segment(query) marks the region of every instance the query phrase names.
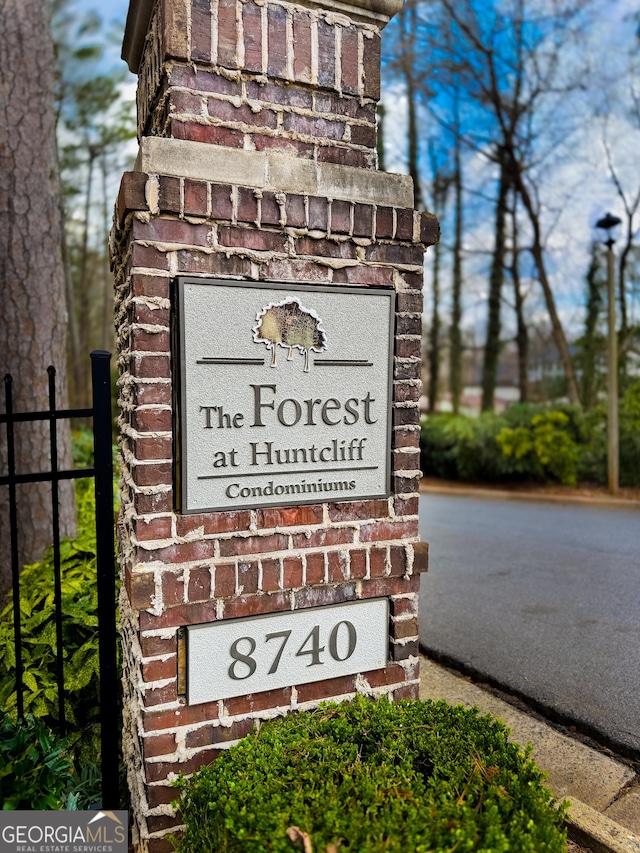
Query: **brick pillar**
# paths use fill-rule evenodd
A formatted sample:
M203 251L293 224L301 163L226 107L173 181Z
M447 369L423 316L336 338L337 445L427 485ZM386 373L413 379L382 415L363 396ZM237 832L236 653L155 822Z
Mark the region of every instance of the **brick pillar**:
M396 10L395 0L301 4L263 0L161 0L131 4L122 54L139 77L138 99L140 151L135 171L123 175L112 236L120 397L121 504L118 531L122 576L121 627L123 638L125 751L132 794L136 848L154 853L172 849L165 836L180 823L169 803L176 797L170 783L178 772L191 773L267 718L360 693L401 698L418 696L418 573L426 568L426 545L418 542L419 414L423 252L438 238L434 217L414 211L411 179L375 171L375 106L379 96L380 30ZM178 275L258 282L308 282L332 287L386 288L396 292L390 495L376 499L186 514L178 513L174 492L175 436L173 410L176 352L171 350L171 285ZM178 684L180 629L189 625L382 597L390 602L388 665L373 671L189 706Z

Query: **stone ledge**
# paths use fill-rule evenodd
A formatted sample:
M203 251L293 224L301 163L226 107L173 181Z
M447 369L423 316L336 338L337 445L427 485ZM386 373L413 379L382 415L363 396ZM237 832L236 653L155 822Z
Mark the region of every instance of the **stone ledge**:
M400 208L414 208L413 181L409 176L368 170L356 167L311 161L276 153L233 149L199 142L160 137L144 137L141 141L134 171L150 174L174 176L220 183L226 183L276 192L292 192Z

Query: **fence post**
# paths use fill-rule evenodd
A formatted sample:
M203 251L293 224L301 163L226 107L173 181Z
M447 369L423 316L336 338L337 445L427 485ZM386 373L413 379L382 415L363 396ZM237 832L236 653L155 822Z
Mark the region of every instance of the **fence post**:
M117 709L119 692L116 661L115 588L112 443L111 424L111 411L110 352L97 350L91 353L93 402L96 518L98 613L99 628L100 696L102 791L102 808L117 809L119 805L119 714Z

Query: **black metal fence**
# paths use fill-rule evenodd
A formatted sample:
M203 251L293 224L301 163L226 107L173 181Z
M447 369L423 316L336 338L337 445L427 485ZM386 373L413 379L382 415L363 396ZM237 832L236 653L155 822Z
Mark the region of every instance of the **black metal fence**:
M9 487L10 536L17 704L18 718L24 717L24 677L20 609L20 565L17 512L17 485L26 483L51 482L51 494L56 640L56 672L59 730L63 736L66 732L62 626L63 626L59 516L59 485L61 481L90 477L95 481L96 521L99 665L100 669L100 695L102 806L109 809L119 809L118 779L119 773L119 739L120 719L118 700L119 690L116 659L116 594L114 553L113 465L112 460L110 352L95 351L91 353L93 407L83 409L56 409L55 367L48 367L49 389L49 407L46 411L14 412L13 393L13 377L5 375L5 413L0 415L0 424L6 424L7 475L0 476L0 486ZM73 418L93 418L94 466L89 468L62 470L58 468L58 422ZM40 421L49 423L50 470L36 473L16 472L15 423Z

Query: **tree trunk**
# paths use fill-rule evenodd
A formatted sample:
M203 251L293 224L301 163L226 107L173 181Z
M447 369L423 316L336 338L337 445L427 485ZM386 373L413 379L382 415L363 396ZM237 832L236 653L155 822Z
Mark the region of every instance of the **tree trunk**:
M414 185L414 206L419 209L423 208L418 161L418 128L416 102L416 92L414 63L415 57L415 7L408 5L401 11L401 40L402 50L401 65L405 78L407 92L408 114L408 170Z
M90 311L91 297L90 293L91 287L88 271L89 243L89 221L90 215L94 164L97 152L93 146L87 143L87 180L85 190L84 224L80 270L80 295L79 299L80 317L80 353L88 353L91 336L91 320ZM89 372L85 370L80 372L81 387L77 390L79 394L79 404L83 407L89 405Z
M587 306L583 339L581 397L584 408L588 410L594 406L597 398L597 364L599 347L597 329L603 301L598 276L600 269L597 246L593 243L590 267L586 275L587 293Z
M567 341L556 307L553 292L548 278L544 261L539 218L532 201L531 196L524 182L520 170L514 169L514 178L518 191L528 215L533 231L533 244L531 249L552 327L552 334L566 378L569 398L571 403L580 406L580 400L577 381Z
M0 281L4 309L0 313L0 367L2 374L9 373L14 377L14 411L42 410L47 408L47 365L56 365L58 407L66 407L66 332L65 287L61 248L60 190L56 163L53 97L53 53L48 4L39 0L5 0L0 21ZM51 488L48 483L18 487L18 521L21 564L40 559L52 540L51 519ZM19 473L49 471L49 426L32 423L16 426L16 466ZM0 487L0 592L6 592L11 582L8 488ZM63 535L72 532L75 522L74 488L70 482L61 491L61 524ZM65 468L71 465L69 422L59 422L60 462ZM7 469L6 430L0 431L0 464L3 475Z
M460 139L456 135L454 185L455 207L454 242L453 253L452 307L450 333L450 384L453 412L458 414L460 399L462 392L462 346L461 329L462 307L461 303L462 291L462 182L460 150Z
M518 357L518 371L519 399L521 403L527 402L529 398L528 371L529 338L524 313L524 300L519 273L519 248L517 214L517 197L514 192L513 207L511 212L512 232L512 245L511 262L509 267L514 289L516 318L517 323L516 342Z
M504 149L500 149L500 169L498 197L496 204L495 227L495 243L490 277L488 301L488 319L484 352L481 408L483 412L493 410L498 366L501 347L500 342L501 320L500 316L505 257L505 225L507 209L507 200L510 184Z

